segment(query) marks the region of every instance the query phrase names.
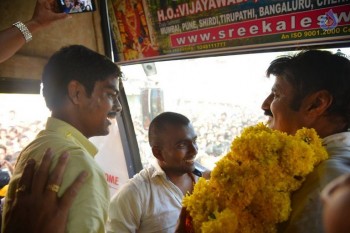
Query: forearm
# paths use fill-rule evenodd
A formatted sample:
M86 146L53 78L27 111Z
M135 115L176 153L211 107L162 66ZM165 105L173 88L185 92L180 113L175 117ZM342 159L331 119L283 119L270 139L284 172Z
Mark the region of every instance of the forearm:
M12 26L0 32L0 63L4 61L9 58L17 52L26 42L25 38L23 34L18 28L13 25L10 25ZM31 20L24 23L24 24L28 29L31 34L33 34L42 28L42 25L33 20Z
M11 57L13 55L26 43L26 41L23 35L19 29L14 26L12 26L0 32L0 52L1 50L0 57L0 63Z
M62 19L69 17L64 13L55 13L55 0L37 0L35 8L32 19L24 23L30 33L33 34L45 27L49 25L53 22ZM13 25L4 30L0 31L0 63L11 57L13 55L26 43L25 35L17 27L13 26Z

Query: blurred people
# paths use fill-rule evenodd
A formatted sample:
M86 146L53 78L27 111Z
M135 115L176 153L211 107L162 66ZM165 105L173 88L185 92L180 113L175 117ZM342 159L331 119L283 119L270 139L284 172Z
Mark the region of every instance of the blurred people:
M73 4L72 0L64 0L64 5L63 12L66 13L70 13L71 9L74 7Z
M11 156L6 156L5 159L1 160L0 162L1 170L6 170L8 171L10 175L12 175L14 171L14 168L11 162L12 162L12 160Z
M192 192L193 187L198 178L192 173L195 168L195 159L197 152L197 146L196 142L197 136L188 118L180 114L171 112L164 112L155 117L150 124L149 131L149 143L156 161L147 168L143 169L124 185L112 199L109 208L109 216L107 224L107 233L128 232L165 232L173 233L175 229L177 219L179 215L181 208L182 199L185 194Z
M119 68L109 59L83 46L73 45L61 49L50 58L44 69L42 77L43 89L43 95L47 106L51 112L51 116L47 121L45 130L41 131L34 140L20 154L5 200L4 213L11 211L11 202L15 198L16 190L26 162L30 159L37 161L41 160L45 150L50 147L55 152L53 158L54 164L58 159L58 155L65 151L70 153L70 161L66 169L61 186L55 185L46 187L60 197L78 175L84 170L89 173L84 186L77 196L70 210L66 228L66 232L82 233L88 232L105 233L104 225L107 218L107 211L109 200L109 190L105 178L104 173L94 160L98 149L87 139L93 136L107 135L109 132L110 118L114 118L121 108L118 98L118 81L121 74ZM67 66L67 64L75 64L75 66Z
M71 8L69 13L79 13L83 11L83 8L81 2L77 0L74 0L73 7Z
M87 5L84 10L87 11L92 11L92 9L90 5Z
M12 156L10 155L6 155L3 157L1 157L0 162L0 198L2 201L2 198L6 196L10 179L14 171L14 166L12 163Z
M5 159L5 157L7 154L7 147L1 144L0 145L0 161Z
M290 233L317 233L324 232L322 221L322 204L320 200L320 192L327 184L335 178L350 171L350 132L348 131L350 122L350 61L344 57L325 51L312 50L300 52L296 55L280 57L273 61L267 70L267 75L274 75L276 78L270 94L262 104L263 112L269 117L268 124L270 128L293 134L301 127L314 128L321 138L329 154L329 159L323 162L308 175L301 188L292 195L292 211L288 221L280 226L279 232Z
M5 145L7 140L7 129L3 128L0 128L0 144Z
M10 172L6 169L0 168L0 199L4 198L6 196L8 188L8 184L10 180L11 176L10 177Z

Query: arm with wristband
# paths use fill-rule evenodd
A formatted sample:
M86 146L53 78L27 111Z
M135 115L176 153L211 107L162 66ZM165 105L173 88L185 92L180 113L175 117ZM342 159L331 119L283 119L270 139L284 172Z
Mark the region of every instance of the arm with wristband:
M66 13L55 13L56 5L56 1L52 0L37 0L34 12L32 18L28 21L24 23L20 21L14 22L12 26L4 30L0 31L0 63L6 60L16 53L24 44L32 40L33 34L55 21L69 17Z

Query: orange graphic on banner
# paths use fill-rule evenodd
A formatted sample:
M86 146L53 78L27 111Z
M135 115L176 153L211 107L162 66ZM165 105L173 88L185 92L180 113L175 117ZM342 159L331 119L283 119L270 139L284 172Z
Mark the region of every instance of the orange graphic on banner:
M145 14L141 0L125 0L118 3L116 2L113 6L115 11L115 15L120 33L120 35L123 45L122 51L125 60L131 60L154 56L159 55L158 48L151 43L150 35Z

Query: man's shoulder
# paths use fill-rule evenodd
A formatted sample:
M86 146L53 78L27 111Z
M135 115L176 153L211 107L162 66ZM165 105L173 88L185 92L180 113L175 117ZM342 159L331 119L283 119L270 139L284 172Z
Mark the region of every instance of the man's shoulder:
M83 146L71 141L58 136L57 136L49 135L51 136L46 136L42 138L37 138L30 142L26 148L22 150L21 155L21 157L24 156L29 158L40 159L44 153L45 150L49 148L53 151L54 155L54 157L61 154L66 151L67 152L72 156L75 155L89 155L88 151L83 147Z
M28 159L33 159L38 162L41 161L42 157L47 149L50 148L53 153L53 157L52 160L54 164L56 163L63 152L68 152L69 156L69 162L66 168L65 174L71 173L71 175L75 177L82 169L92 174L98 173L99 174L103 174L102 170L98 166L92 155L84 146L66 139L60 136L50 134L43 137L38 137L35 139L21 152L16 165L15 173L22 173L24 167Z
M50 145L50 148L54 147L58 148L65 147L63 148L72 147L76 147L79 145L73 140L72 140L64 135L55 131L43 130L38 134L34 140L29 143L27 147L34 148L43 146Z
M130 179L128 181L125 186L130 187L140 188L146 184L149 184L152 175L152 171L148 168L145 168L140 171L140 172L136 174Z
M80 138L75 134L82 134L75 130L60 130L54 128L50 129L46 129L39 132L35 139L29 143L25 150L34 150L37 148L45 147L45 149L49 147L53 149L54 153L58 151L62 148L65 150L82 150L87 151L85 150L90 150L90 144L93 144L86 138ZM75 131L79 133L76 133L70 131Z
M142 195L148 193L152 184L152 180L153 168L149 167L150 168L145 168L140 171L140 172L136 174L123 185L121 187L117 195L121 196L124 195L129 195L138 194Z

